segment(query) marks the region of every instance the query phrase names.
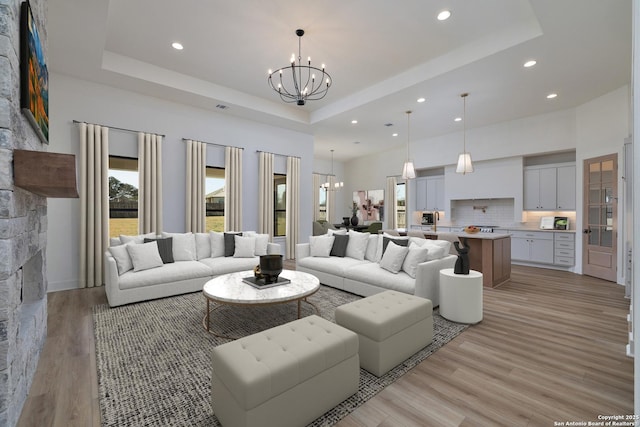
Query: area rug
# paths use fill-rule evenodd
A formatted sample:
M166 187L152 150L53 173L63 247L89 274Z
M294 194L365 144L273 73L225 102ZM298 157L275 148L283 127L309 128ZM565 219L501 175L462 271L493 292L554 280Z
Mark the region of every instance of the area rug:
M211 409L210 349L229 340L217 338L204 330L203 325L206 303L200 292L114 308L103 305L95 306L93 311L100 403L103 426L204 426L221 426ZM434 311L434 338L431 344L380 378L361 369L360 383L358 392L310 424L311 427L331 426L407 372L464 330L468 326L446 321ZM220 306L211 316L211 327L223 335L244 336L297 319L297 304L291 303L264 307L252 307ZM308 299L318 307L320 316L334 322L334 308L361 297L322 285L320 290ZM302 303L302 317L316 313L308 304Z

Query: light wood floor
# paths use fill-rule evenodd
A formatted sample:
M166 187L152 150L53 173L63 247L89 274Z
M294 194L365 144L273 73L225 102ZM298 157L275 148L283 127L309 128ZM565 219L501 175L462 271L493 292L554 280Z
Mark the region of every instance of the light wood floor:
M598 421L598 415L633 415L633 359L626 357L628 301L621 286L585 276L551 270L514 266L511 281L495 289L484 289L484 321L473 326L340 422L338 427L485 426L553 426L555 421ZM19 426L100 426L91 306L107 302L102 288L59 292L49 294L48 336L29 397L23 409Z

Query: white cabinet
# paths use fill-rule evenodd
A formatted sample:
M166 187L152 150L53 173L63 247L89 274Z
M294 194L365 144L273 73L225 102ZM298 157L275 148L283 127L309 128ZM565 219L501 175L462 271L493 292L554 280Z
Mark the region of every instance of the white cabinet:
M427 210L440 211L444 211L444 177L428 177L427 180L427 190L426 195Z
M554 264L554 233L545 232L527 231L517 231L511 231L512 237L511 236L512 259L515 260L539 263Z
M569 166L557 167L557 209L564 210L576 210L576 168L574 164Z
M575 172L575 165L569 165L542 167L529 167L524 169L524 210L575 210L575 187L576 183Z
M563 232L565 233L556 232L554 235L554 250L555 248L554 264L558 265L571 266L575 265L575 233Z
M415 190L416 210L421 211L440 211L445 210L444 203L444 176L434 176L432 177L420 177L415 180Z

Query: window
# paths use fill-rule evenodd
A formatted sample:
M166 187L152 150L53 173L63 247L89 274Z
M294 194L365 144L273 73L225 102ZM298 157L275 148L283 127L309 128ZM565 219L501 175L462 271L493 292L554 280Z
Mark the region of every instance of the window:
M224 232L224 217L225 195L225 189L224 168L206 167L205 192L206 218L206 231Z
M396 197L397 205L396 203L397 227L400 228L406 228L406 183L396 183Z
M129 158L114 156L109 156L109 169L108 173L109 189L109 237L116 237L120 235L138 235L138 229L138 160L134 158Z
M318 219L321 220L327 220L327 190L321 187L320 186L319 193L319 208Z
M286 175L274 174L274 236L286 236Z

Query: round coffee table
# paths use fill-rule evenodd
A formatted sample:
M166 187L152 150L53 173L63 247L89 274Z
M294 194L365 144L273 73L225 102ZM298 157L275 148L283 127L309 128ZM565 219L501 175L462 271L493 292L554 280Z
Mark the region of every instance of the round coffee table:
M292 270L283 270L279 277L289 279L290 283L279 285L264 289L258 289L244 282L242 278L251 277L255 274L251 269L246 271L238 272L221 275L210 280L203 286L203 294L207 302L206 314L203 320L203 326L209 333L222 338L233 339L237 338L217 334L210 329L210 314L216 307L210 308L211 302L223 305L256 306L279 304L297 301L297 317L300 318L301 308L301 302L303 301L309 304L318 312L318 308L306 299L320 288L319 279L311 274Z

